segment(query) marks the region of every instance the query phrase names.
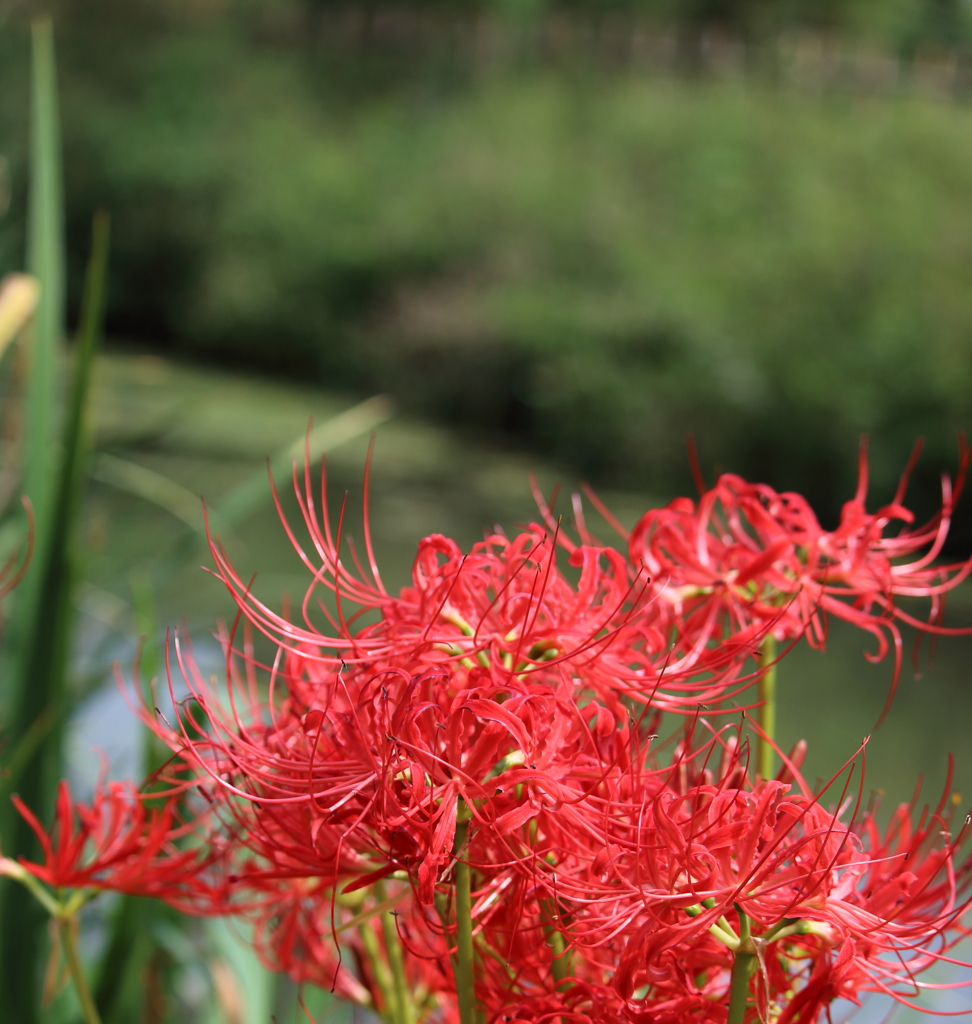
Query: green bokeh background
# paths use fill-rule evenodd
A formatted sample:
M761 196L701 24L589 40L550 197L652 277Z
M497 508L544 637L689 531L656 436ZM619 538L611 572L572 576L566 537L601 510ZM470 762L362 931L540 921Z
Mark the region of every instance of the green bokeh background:
M687 2L563 6L275 2L57 4L73 293L77 295L91 209L110 206L115 224L110 336L231 367L245 366L355 392L391 391L406 410L466 430L502 436L604 485L673 491L689 486L683 437L694 431L705 462L801 489L832 519L851 486L857 437L872 434L877 498L887 496L916 436L928 440L914 500L925 509L937 500L939 472L955 462L955 434L969 423L972 354L972 118L967 105L967 4L942 0L786 4ZM0 120L13 194L0 257L10 267L21 260L26 146L26 49L22 21L13 15L0 35ZM682 53L696 35L701 66Z

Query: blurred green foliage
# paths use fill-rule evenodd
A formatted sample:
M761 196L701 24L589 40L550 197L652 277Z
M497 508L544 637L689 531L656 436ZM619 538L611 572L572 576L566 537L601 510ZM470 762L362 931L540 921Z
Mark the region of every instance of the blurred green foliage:
M667 490L689 486L683 437L694 431L705 462L804 490L832 517L850 489L858 434L874 436L874 476L884 498L919 433L930 439L919 504L936 500L939 470L954 463L954 434L969 423L972 365L972 117L962 97L968 5L940 0L759 2L598 0L345 5L293 0L147 5L101 1L61 6L69 246L80 253L88 210L101 203L112 208L118 240L108 333L209 358L271 369L345 388L392 391L404 407L468 427L506 432L602 483ZM775 56L751 73L691 76L655 73L649 63L545 59L542 53L479 62L476 26L568 18L588 26L623 11L661 37L688 25L762 43ZM835 32L835 62L875 47L894 74L878 89L850 88L825 60L801 78L799 29ZM2 110L7 138L18 139L17 27L6 31ZM932 48L951 69L945 94L932 99L909 87L915 57ZM450 47L427 26L467 25ZM15 214L22 187L18 149L12 145Z

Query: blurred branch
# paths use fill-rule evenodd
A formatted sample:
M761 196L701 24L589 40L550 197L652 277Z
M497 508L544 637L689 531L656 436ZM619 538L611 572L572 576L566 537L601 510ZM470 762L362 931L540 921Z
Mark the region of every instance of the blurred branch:
M275 480L284 473L289 475L294 461L302 463L306 451L312 463L325 452L338 447L373 429L390 418L394 412L393 402L388 396L380 395L366 400L346 410L312 430L309 435L299 437L269 460L269 472ZM251 514L270 494L267 480L268 470L258 470L217 504L220 524L230 527L237 525Z
M204 529L199 496L159 473L135 463L103 452L96 457L91 478L142 498L172 514L194 530L204 535Z
M201 498L163 474L116 456L102 453L96 459L92 475L94 479L135 495L158 506L181 520L200 536L205 537ZM353 406L298 438L276 453L269 461L269 470L275 479L291 471L293 461L302 462L307 450L311 461L375 428L393 415L393 403L385 396L375 396ZM244 520L270 497L266 469L258 469L209 511L210 526L214 533L234 527Z

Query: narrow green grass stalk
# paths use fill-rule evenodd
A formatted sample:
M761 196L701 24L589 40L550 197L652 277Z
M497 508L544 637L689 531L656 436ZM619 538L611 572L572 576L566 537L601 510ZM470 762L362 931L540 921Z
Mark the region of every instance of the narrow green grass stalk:
M105 1022L120 1021L128 1007L126 1002L135 981L139 989L143 989L143 980L132 976L146 966L154 947L153 935L148 928L146 901L125 894L120 900L111 919L111 930L96 973L93 996L98 1013ZM143 1006L139 1006L137 1011L141 1017ZM136 1001L141 1002L141 992Z
M63 430L62 454L53 507L44 536L38 531L35 592L28 597L17 637L21 689L13 717L14 736L28 735L35 723L46 718L52 723L30 757L26 758L15 782L25 803L47 818L60 774L62 731L68 705L65 680L73 617L72 593L75 577L73 541L75 523L81 502L86 444L85 411L102 318L108 247L108 220L103 214L95 219L92 250L82 304L81 323ZM41 953L44 922L15 890L6 894L2 927L2 958L4 993L18 1009L14 1018L21 1024L34 1024L39 998L36 967ZM36 837L19 815L13 817L7 835L13 856L35 854Z
M137 633L140 637L138 672L141 692L144 699L151 700L151 686L153 679L157 679L162 668L163 656L159 641L160 628L151 576L144 570L133 574L130 580ZM170 757L170 751L151 729L143 724L141 732L143 747L143 774L147 776L156 771Z
M338 446L372 430L393 415L393 405L387 397L379 395L368 399L326 421L313 430L309 439L309 446L312 460L320 458L320 453ZM259 469L220 501L217 511L220 525L231 528L242 522L269 497L267 469ZM294 460L301 466L305 455L305 440L301 437L273 456L269 463L269 471L275 480L289 481Z
M767 634L759 649L759 662L760 676L758 684L758 694L761 705L759 712L759 721L766 738L759 737L757 744L759 774L765 779L773 778L774 771L774 751L769 741L775 739L776 721L776 646L775 639L771 634Z
M455 977L461 1024L476 1024L475 1005L473 931L471 911L471 871L464 848L468 837L468 823L462 821L457 825L454 849L456 857L455 874L455 911L457 931L457 953L455 963ZM460 813L465 809L460 805Z

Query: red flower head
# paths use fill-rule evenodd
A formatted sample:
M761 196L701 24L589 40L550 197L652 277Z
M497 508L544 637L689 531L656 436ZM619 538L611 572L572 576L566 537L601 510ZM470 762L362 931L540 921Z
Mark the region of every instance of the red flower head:
M187 913L223 913L229 909L226 884L220 880L219 865L222 858L222 841L214 835L200 840L200 821L183 822L179 815L180 796L153 797L139 792L132 782L112 782L98 785L90 804L73 803L68 782L62 781L58 791L54 822L49 832L45 830L31 810L14 795L14 804L36 834L44 854L43 864L20 858L20 867L54 889L98 889L159 898Z
M344 533L344 510L333 529L326 506L326 477L322 474L320 518L315 507L308 464L301 482L294 471L294 486L314 555L300 544L277 503L283 527L312 578L301 602L301 622L293 622L256 600L217 542L211 545L216 572L248 620L290 655L285 664L286 681L295 695L353 667L372 676L387 669L413 677L433 668L448 671L451 691L486 685L500 689L540 687L650 697L656 706L672 710L694 709L698 702L719 700L731 686L745 648L724 645L718 652L701 647L676 664L669 649L673 621L669 604L645 598L651 581L637 570L629 580L628 564L614 548L593 545L571 546L570 564L581 571L576 586L564 576L557 564L558 525L549 532L535 523L511 540L500 533L489 535L466 554L450 539L435 534L421 541L413 567L412 584L393 597L385 589L375 561L367 520L367 475L364 531L367 571ZM346 539L353 570L341 555ZM355 625L374 618L372 625Z
M963 445L956 484L944 476L942 508L925 526L913 527L914 515L902 504L910 472L920 449L916 448L892 503L868 514L865 505L868 477L866 445L861 447L857 494L845 504L837 529L824 531L805 498L726 474L695 503L683 497L643 515L627 539L631 563L650 572L655 596L670 606L685 644L721 645L732 639L755 647L768 632L785 641L805 635L813 646L824 646L828 614L850 622L876 637L877 651L868 660L881 661L893 644L895 665L887 712L901 669L901 622L931 633L969 633L940 626L945 594L970 574L972 561L943 565L934 564L942 550L972 452ZM928 597L932 603L927 621L918 620L895 604L898 597ZM902 528L893 536L887 531L900 523Z
M170 729L149 713L144 717L169 744L214 783L214 801L225 804L241 842L270 863L269 872L325 877L330 883L404 869L414 878L421 902L431 903L438 878L451 860L458 813L472 807L472 830L489 832L502 847L505 835L548 807L578 798L577 771L596 777L604 763L627 758L629 709L621 697L634 694L676 711L722 695L736 672L731 657L698 684L699 659L681 675L662 661L668 626L643 599L647 580L628 581L625 559L613 549L580 548L570 558L581 574L574 586L556 566L556 544L536 525L512 539L492 534L465 555L447 538L433 535L420 544L410 585L394 598L384 589L365 529L370 576L359 563L354 575L340 557L343 517L335 530L314 511L308 468L296 489L317 560L306 553L283 522L313 578L302 602L302 623L295 624L254 599L219 546L212 545L218 573L249 622L281 645L265 700L252 679L235 679L233 640L225 636L229 697L221 701L178 645L182 673L209 722L204 728L186 714ZM328 621L328 633L315 626L313 608ZM322 586L333 602L330 608L315 596ZM368 613L376 621L356 626ZM244 650L248 671L256 667Z
M273 971L282 971L299 984L308 983L336 992L340 997L372 1009L390 1019L400 1020L395 1003L404 997L414 1010L437 1007L440 1016L454 1017L454 995L448 961L448 944L437 927L431 926L428 912L414 903L410 890L400 882L392 882L388 894L382 887L380 900L362 888L342 896L312 878L274 882L256 881L250 902L258 907L250 915L254 921L254 943L261 960Z
M629 755L628 710L615 698L610 709L595 702L578 709L569 692L562 697L545 688L493 687L485 670L470 675L483 683L455 691L450 673L441 667L412 678L390 670L371 675L354 666L309 685L305 675L292 690L276 689L278 699L260 700L257 687L237 676L228 637L229 699L224 703L201 677L188 650L177 641L176 648L190 691L208 719L204 726L185 714L172 729L143 709L143 717L188 762L194 764L214 807L232 833L235 845L253 855L252 864L236 873L278 878L316 877L333 886L360 881L365 884L401 869L411 874L422 902L431 904L438 877L452 862L458 816L469 807L472 831L486 844L500 844L499 860L509 859L506 836L547 808L579 799L590 779L601 775L604 763L624 763Z
M723 745L721 763L714 772L709 766L721 735L697 751L680 750L664 784L610 797L600 821L601 838L580 854L583 838L541 874L561 905L565 939L579 955L604 964L631 1020L674 1021L686 1018L724 1023L734 961L740 954L750 956L759 1018L808 1024L836 997L857 1001L863 991L883 992L906 1004L921 989L916 977L972 931L964 919L972 903L972 859L958 860L961 835L952 840L944 801L913 824L913 807L900 807L885 832L868 812L859 824L847 816L846 786L839 806L827 809L807 787L791 758L778 779L749 782L733 744Z

